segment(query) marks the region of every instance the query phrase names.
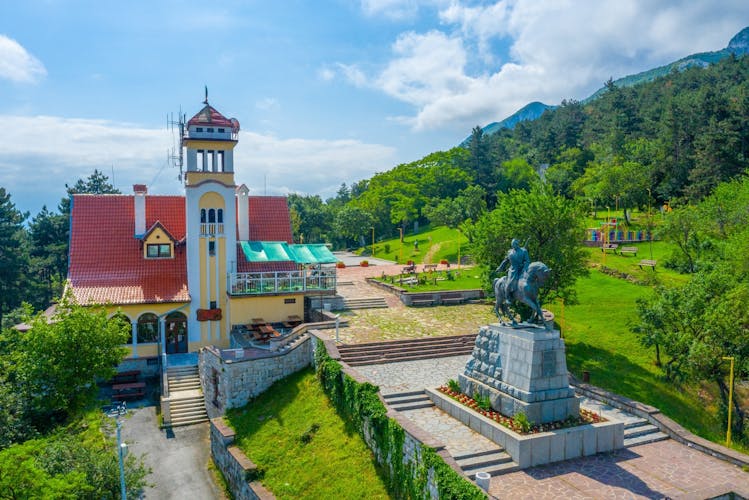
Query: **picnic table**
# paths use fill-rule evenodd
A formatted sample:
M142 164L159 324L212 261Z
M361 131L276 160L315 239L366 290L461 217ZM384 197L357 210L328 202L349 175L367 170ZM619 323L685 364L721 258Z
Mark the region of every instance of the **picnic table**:
M284 327L289 328L293 328L297 326L302 323L302 319L300 316L296 315L290 315L286 318L288 319L283 323Z
M268 341L271 337L275 337L280 335L272 326L265 324L263 325L259 325L256 331L254 338L259 341L264 342Z
M138 377L142 371L139 370L131 370L119 372L114 375L111 380L113 384L118 384L130 382L136 382Z
M113 399L119 400L124 399L133 399L142 398L145 394L145 382L132 382L128 383L112 384L113 395Z

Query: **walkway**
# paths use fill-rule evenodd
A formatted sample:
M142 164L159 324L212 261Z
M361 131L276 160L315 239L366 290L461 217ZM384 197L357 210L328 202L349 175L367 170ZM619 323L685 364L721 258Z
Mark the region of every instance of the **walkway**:
M749 499L749 474L737 467L670 440L619 450L613 453L581 458L492 477L489 492L497 498L532 498L536 499L579 498L706 498L733 491ZM355 367L357 371L380 387L383 394L412 391L443 384L461 372L469 356L457 357ZM486 444L481 436L467 429L457 432L457 424L443 422L444 418L430 419L426 413L410 411L405 414L426 431L445 442L447 449L453 453L475 447L475 452L484 449ZM623 418L618 410L604 415L610 418Z

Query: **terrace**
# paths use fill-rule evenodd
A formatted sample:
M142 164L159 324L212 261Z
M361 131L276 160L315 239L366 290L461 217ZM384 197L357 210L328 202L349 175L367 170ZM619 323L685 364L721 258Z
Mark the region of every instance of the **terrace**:
M336 268L330 268L308 269L293 271L253 272L233 273L229 275L227 292L232 296L263 295L289 293L302 293L312 291L336 291Z

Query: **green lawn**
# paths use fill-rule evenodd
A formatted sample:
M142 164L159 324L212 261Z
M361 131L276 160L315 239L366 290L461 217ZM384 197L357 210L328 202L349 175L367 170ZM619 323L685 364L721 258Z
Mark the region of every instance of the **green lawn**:
M246 406L226 413L229 424L236 430L239 446L264 472L261 482L280 499L323 498L390 498L384 481L380 476L372 454L358 433L340 418L322 390L312 369L306 369L278 382ZM305 444L303 435L310 438Z
M414 275L404 274L399 274L388 276L384 278L376 278L379 281L399 286L409 292L416 292L479 289L483 287L482 274L485 268L479 267L462 268L458 271L457 266L453 266L449 273L452 279L448 279L448 271L444 270L432 272L417 272L417 278L420 283L413 285L404 283L400 285L400 279L407 279ZM417 266L419 270L422 266Z
M664 264L666 260L674 251L674 245L663 241L656 241L652 242L645 242L620 244L620 247L627 246L638 247L638 255L619 255L609 251L604 254L599 247L587 247L588 259L591 264L605 265L605 266L630 275L642 282L652 284L660 284L670 286L675 286L684 284L689 280L689 276L667 268ZM655 259L658 263L655 270L645 267L641 270L638 264L643 259Z
M660 369L654 365L654 350L643 348L629 328L636 317L635 300L652 292L650 287L634 284L604 274L596 270L592 270L589 277L578 280L578 292L579 304L565 307L563 318L560 303L544 305L555 313L557 323L563 324L563 334L567 348L567 361L569 370L580 379L584 370L590 371L591 383L611 391L657 407L666 414L693 432L711 440L720 441L722 432L715 417L717 410L713 407L705 407L705 402L696 396L701 386L693 385L676 386L667 382L662 378Z
M461 258L467 249L468 239L455 229L451 229L443 226L432 229L424 226L418 234L406 234L402 244L398 238L380 241L375 244L375 257L390 260L405 264L409 260L419 263L439 263L442 258L452 263L458 263L458 239L461 244ZM370 244L357 250L364 257L372 255L372 248ZM413 244L418 241L418 248Z

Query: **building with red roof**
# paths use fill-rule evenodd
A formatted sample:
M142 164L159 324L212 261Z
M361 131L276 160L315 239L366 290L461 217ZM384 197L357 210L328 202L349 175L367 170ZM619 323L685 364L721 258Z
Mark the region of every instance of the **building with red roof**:
M238 142L239 123L235 118L228 119L206 102L205 106L184 125L182 141L186 160L185 196L148 195L147 185L135 184L130 195L104 195L76 194L72 196L68 289L77 302L86 305L103 304L115 315L132 325L127 365L156 365L159 357L168 363L169 355L198 351L202 346L235 347L233 337L237 329L255 323L280 324L292 317L305 317L304 297L311 293L330 293L335 291L335 269L322 267L334 263L335 259L323 245L293 245L288 205L285 196L250 196L246 185L235 185L233 151Z

